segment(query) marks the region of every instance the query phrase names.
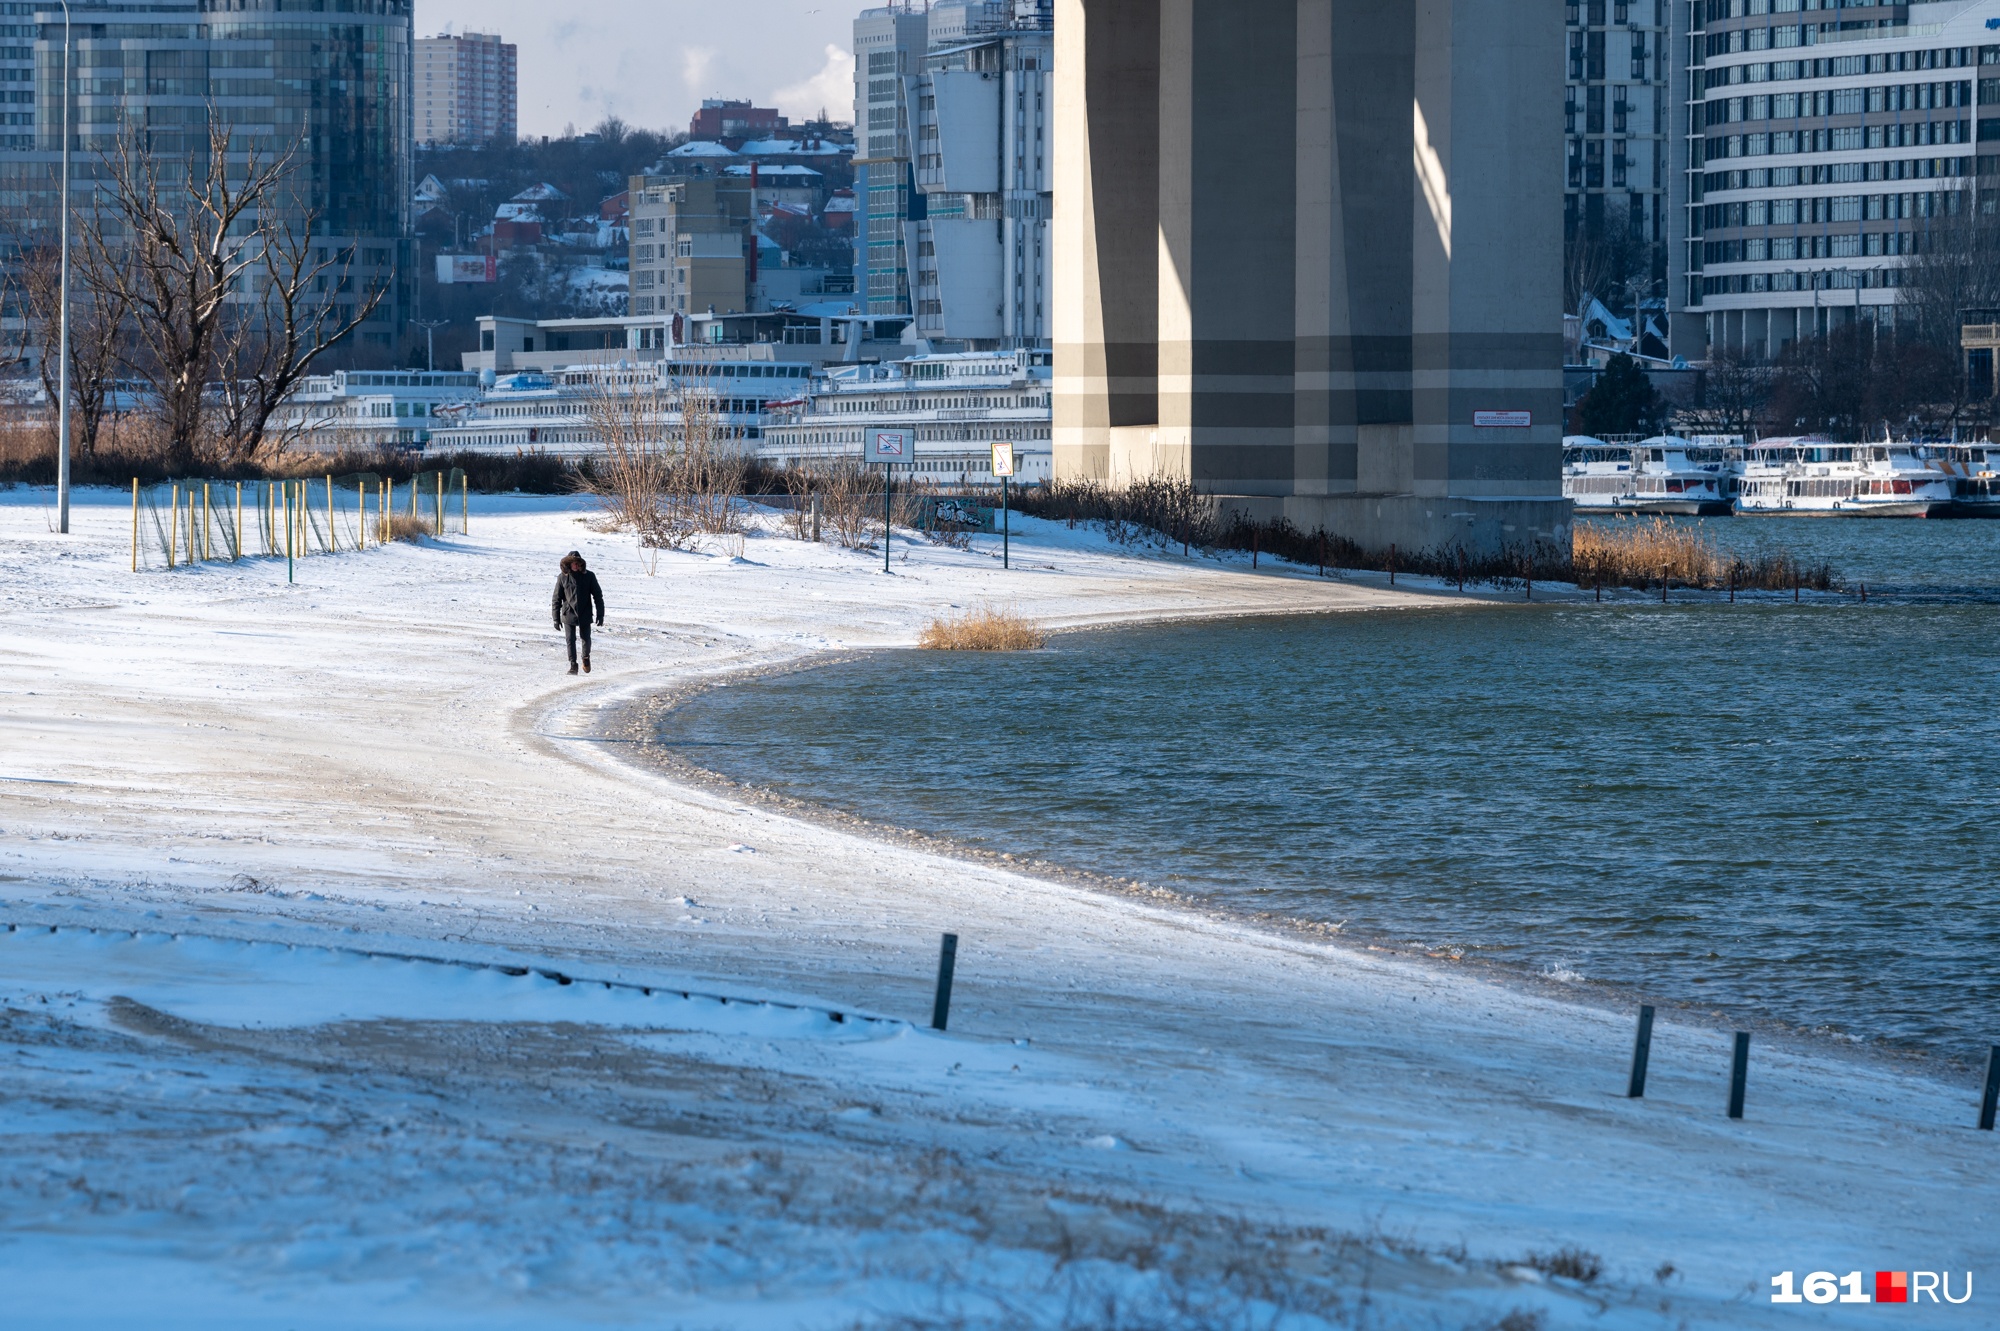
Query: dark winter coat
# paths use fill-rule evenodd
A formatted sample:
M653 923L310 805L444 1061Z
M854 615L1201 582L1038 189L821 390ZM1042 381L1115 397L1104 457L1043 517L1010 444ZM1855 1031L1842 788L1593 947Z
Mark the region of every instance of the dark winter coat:
M605 604L599 581L579 557L565 560L552 597L552 616L558 628L567 621L590 623L593 617L599 627L604 624Z

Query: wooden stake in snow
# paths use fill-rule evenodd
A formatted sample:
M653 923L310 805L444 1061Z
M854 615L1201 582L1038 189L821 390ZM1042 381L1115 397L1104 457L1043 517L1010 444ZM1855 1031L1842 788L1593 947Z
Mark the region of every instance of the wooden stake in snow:
M1645 1091L1655 1010L1652 1005L1643 1005L1640 1009L1628 1090L1628 1098L1643 1098Z
M1991 1048L1979 1124L1981 1130L1993 1131L1995 1127L1996 1111L2000 1111L2000 1044Z
M956 934L943 934L934 1004L932 1028L941 1032L947 1030L958 939Z
M1751 1036L1748 1032L1735 1032L1734 1047L1728 1117L1737 1120L1743 1119Z

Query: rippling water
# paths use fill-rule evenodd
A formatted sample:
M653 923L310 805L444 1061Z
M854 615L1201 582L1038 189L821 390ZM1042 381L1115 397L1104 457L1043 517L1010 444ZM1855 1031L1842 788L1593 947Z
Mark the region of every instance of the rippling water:
M1890 594L1812 604L1511 606L1165 627L1066 636L1044 654L990 657L898 652L713 691L666 716L658 738L696 763L784 793L971 842L1161 884L1248 908L1347 923L1347 930L1540 971L1629 984L1654 996L1973 1058L2000 1037L2000 894L1991 847L2000 762L1995 750L2000 523L1712 522L1719 539L1809 548Z

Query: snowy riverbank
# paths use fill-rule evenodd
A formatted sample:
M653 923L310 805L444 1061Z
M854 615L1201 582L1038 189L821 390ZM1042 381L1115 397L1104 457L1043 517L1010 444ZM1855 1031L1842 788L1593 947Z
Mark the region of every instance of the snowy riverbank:
M663 554L652 578L629 541L593 534L565 500L482 499L469 538L301 563L296 586L271 562L131 575L120 496L86 495L71 541L49 534L42 493L0 493L0 921L31 928L0 936L0 1265L10 1273L10 1326L847 1326L879 1317L945 1326L961 1310L1006 1326L1255 1325L1260 1310L1292 1308L1296 1325L1480 1326L1541 1310L1550 1326L1749 1326L1818 1314L1768 1305L1771 1275L1822 1270L1992 1270L1992 1136L1968 1131L1975 1092L1809 1047L1758 1047L1747 1122L1725 1120L1726 1037L1663 1025L1647 1101L1622 1099L1630 1020L1427 965L1305 941L883 844L677 784L624 763L595 720L643 691L828 650L907 644L933 612L995 600L1057 625L1189 614L1362 609L1424 604L1421 594L1116 551L1088 533L1030 523L1005 574L989 541L969 553L898 541L891 577L870 556L753 535L743 556ZM544 612L556 557L574 546L604 575L612 612L593 677L568 679ZM815 1014L924 1017L939 932L963 936L952 1035ZM371 954L508 962L675 991L668 999ZM1545 1278L1520 1263L1571 1246L1603 1257L1592 1284ZM1976 1324L1976 1306L1897 1312L1920 1324ZM679 991L803 1004L796 1011L678 998Z

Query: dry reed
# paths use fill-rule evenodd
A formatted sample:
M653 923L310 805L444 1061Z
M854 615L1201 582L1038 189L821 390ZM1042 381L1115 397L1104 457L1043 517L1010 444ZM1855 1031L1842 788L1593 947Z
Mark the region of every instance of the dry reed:
M392 541L421 542L435 533L435 525L430 519L404 513L391 515L388 520L389 537Z
M934 619L925 628L919 640L920 648L945 651L1031 651L1047 646L1047 634L1032 621L1011 610L991 607L979 607L957 616L947 614Z
M1808 564L1784 549L1748 556L1724 554L1705 526L1679 524L1659 518L1615 525L1581 522L1574 527L1571 578L1580 587L1622 586L1648 588L1664 585L1716 590L1831 590L1838 582L1829 563Z

